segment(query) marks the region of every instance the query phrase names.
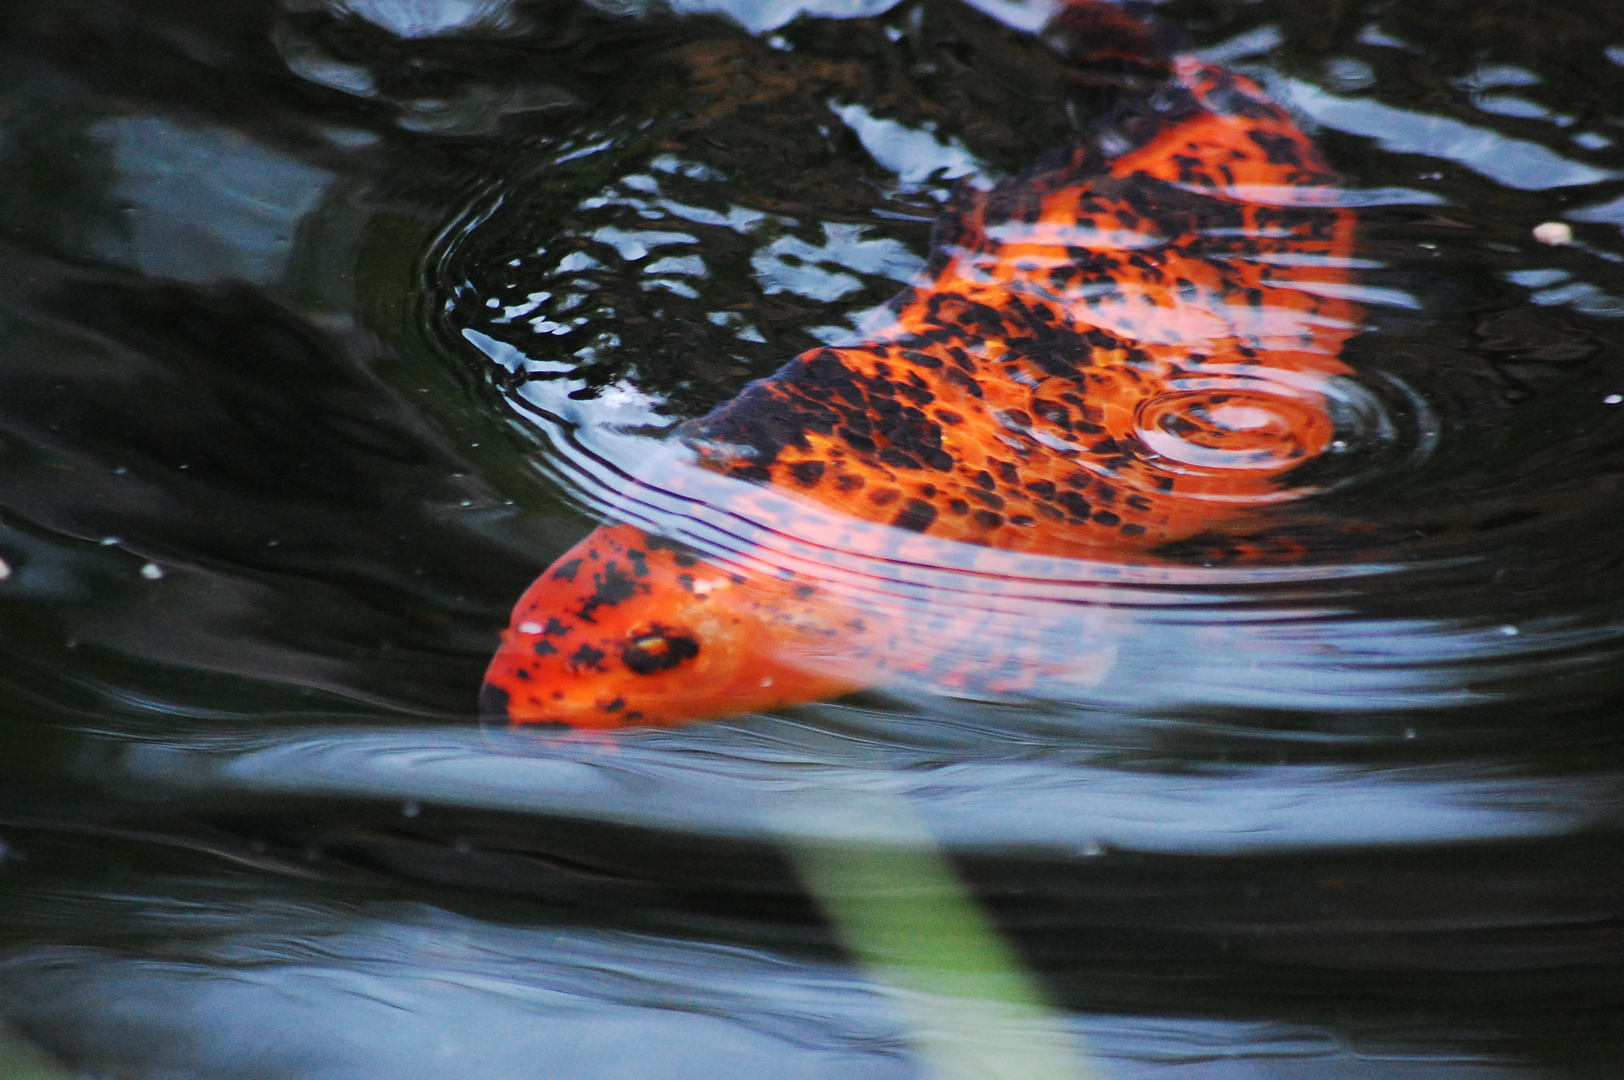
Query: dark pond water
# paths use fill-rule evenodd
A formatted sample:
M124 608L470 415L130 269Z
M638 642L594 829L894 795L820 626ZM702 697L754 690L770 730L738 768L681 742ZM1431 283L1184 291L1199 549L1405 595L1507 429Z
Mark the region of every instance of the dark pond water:
M559 0L61 0L0 11L0 913L0 1075L109 1077L949 1077L1386 1078L1615 1077L1624 1040L1624 7L1597 2L1173 0L1157 9L1208 57L1252 75L1293 112L1341 173L1360 220L1360 291L1371 325L1348 345L1343 449L1297 478L1313 491L1277 519L1310 553L1277 567L1083 568L1008 617L1056 623L1095 677L1035 698L965 700L917 686L672 731L549 740L480 726L474 697L511 603L538 570L612 512L684 528L646 472L662 434L816 343L845 340L923 264L932 220L956 178L1011 176L1069 137L1062 68L1025 32L1037 10L1012 0L808 0Z

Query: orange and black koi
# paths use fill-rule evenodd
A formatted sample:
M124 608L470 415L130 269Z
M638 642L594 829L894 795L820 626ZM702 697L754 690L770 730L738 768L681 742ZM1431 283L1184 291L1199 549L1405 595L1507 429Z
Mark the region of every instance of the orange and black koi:
M1279 478L1327 449L1335 433L1324 395L1331 378L1349 373L1338 354L1361 320L1350 294L1355 220L1334 198L1335 177L1308 138L1247 77L1162 50L1156 31L1105 2L1073 0L1050 23L1045 37L1069 50L1083 83L1103 77L1131 90L1093 136L985 192L962 186L935 227L932 258L920 281L890 302L891 324L863 345L813 349L678 432L708 469L794 495L843 519L1003 551L1125 561L1154 559L1157 548L1198 535L1241 531L1254 507L1287 497ZM569 551L522 596L487 675L485 713L586 727L673 723L826 698L884 679L907 664L931 673L930 648L908 648L913 627L879 617L803 570L759 574L715 562L628 524L604 525ZM938 671L943 686L972 684Z

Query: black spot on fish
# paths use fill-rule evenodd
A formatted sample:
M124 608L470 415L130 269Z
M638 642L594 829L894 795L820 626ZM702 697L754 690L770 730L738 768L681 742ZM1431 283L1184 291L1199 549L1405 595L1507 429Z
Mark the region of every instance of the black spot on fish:
M895 468L917 469L921 467L919 461L907 454L892 447L886 447L879 452L878 456L880 461Z
M872 439L853 430L849 427L844 426L837 429L838 433L848 445L860 451L867 452L873 452L876 445Z
M993 492L976 489L968 489L966 493L993 509L1002 509L1005 504L1004 499Z
M824 473L826 467L824 461L801 461L790 466L790 470L796 481L804 487L812 487L816 485Z
M1296 141L1287 136L1256 130L1247 131L1248 137L1263 150L1269 162L1278 165L1301 165L1301 153Z
M617 562L611 560L600 574L594 574L595 592L585 600L577 613L579 617L589 622L594 622L593 615L599 607L616 605L636 595L638 586L634 578L620 569Z
M937 515L937 511L930 503L916 499L910 499L903 509L891 522L894 527L917 532L923 532L933 523Z
M1074 491L1064 491L1057 495L1055 501L1072 516L1081 520L1086 520L1090 517L1091 508L1088 502Z
M587 644L583 643L569 659L568 663L573 671L588 669L602 672L601 661L605 658L606 653Z

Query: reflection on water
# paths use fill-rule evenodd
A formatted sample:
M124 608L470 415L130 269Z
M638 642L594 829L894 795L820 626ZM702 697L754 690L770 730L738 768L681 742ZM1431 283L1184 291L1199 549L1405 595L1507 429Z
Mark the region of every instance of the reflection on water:
M113 117L89 126L88 134L109 144L117 179L109 194L124 213L128 232L98 254L111 263L129 265L152 277L203 282L234 279L263 284L278 280L285 270L298 224L319 202L332 174L264 150L229 129L188 130L158 116Z
M69 1025L65 1043L75 1058L104 1061L139 1075L208 1074L438 1077L450 1070L473 1076L537 1075L536 1062L593 1077L661 1077L911 1078L923 1075L909 1060L899 1014L910 1006L903 994L878 989L829 960L789 963L751 949L676 941L627 932L509 927L413 906L378 906L368 914L240 909L241 928L223 925L157 959L138 963L106 950L31 950L0 967L0 996L11 1014L34 1026ZM1115 1076L1300 1079L1328 1077L1508 1080L1541 1074L1497 1064L1486 1054L1461 1046L1430 1055L1379 1029L1340 1039L1310 1024L1252 1019L1108 1018L1083 1014L1071 1024ZM194 1041L197 1030L231 1030L230 1041ZM264 1047L244 1071L240 1046ZM659 1048L632 1056L629 1045Z
M1624 423L1622 21L1615 5L1578 3L1534 10L1437 2L1340 14L1289 0L1160 6L1208 58L1244 70L1294 110L1340 173L1360 231L1343 298L1366 309L1327 398L1341 446L1288 478L1294 502L1264 511L1286 562L1232 562L1195 548L1143 565L1004 552L833 521L815 506L693 467L665 434L811 346L870 340L885 300L926 261L930 230L955 182L994 185L1069 138L1064 72L1026 35L1038 4L279 2L14 5L0 23L0 648L3 652L0 1017L85 1076L933 1076L929 1047L963 1037L943 982L996 931L1025 985L1099 1076L1236 1077L1609 1077L1619 1057L1620 618L1617 481ZM833 703L603 741L479 728L473 699L508 606L536 571L609 516L680 538L712 559L814 572L851 602L914 617L943 603L972 616L922 646L960 660L1011 648L1050 663L1018 689L907 679ZM1170 459L1211 467L1203 426L1266 433L1299 388L1273 382L1219 416L1181 385L1137 419ZM883 918L968 911L952 930L903 942L926 981L885 969L883 939L854 931L877 894ZM898 805L917 831L887 835L874 806ZM833 876L795 860L810 847L834 853ZM1544 222L1571 225L1571 243L1537 241Z

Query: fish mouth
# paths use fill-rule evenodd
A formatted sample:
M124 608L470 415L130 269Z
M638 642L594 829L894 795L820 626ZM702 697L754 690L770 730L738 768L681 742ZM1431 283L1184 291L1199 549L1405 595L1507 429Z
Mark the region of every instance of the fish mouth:
M517 727L521 726L528 730L547 729L566 731L582 726L561 720L541 718L515 718L510 711L511 698L508 691L492 683L486 682L482 686L479 696L479 721Z
M512 718L509 710L510 694L500 687L487 682L483 684L478 700L479 708L479 718L483 721L499 721L503 723L512 723Z

